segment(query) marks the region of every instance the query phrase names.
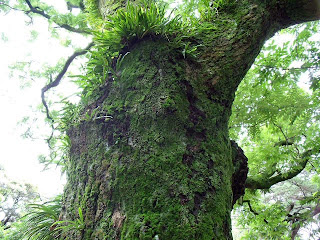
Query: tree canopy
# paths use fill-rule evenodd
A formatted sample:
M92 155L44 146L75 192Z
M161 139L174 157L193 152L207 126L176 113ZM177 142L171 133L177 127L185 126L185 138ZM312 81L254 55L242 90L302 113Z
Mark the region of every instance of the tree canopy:
M238 140L241 144L249 161L249 177L247 181L247 191L241 203L243 207L240 217L242 226L250 226L251 231L245 235L244 239L265 238L284 238L283 235L287 235L296 236L300 227L305 226L314 221L312 232L316 234L318 230L316 217L319 210L319 89L316 87L319 81L318 64L319 53L317 49L319 42L316 37L319 27L317 22L292 27L283 31L267 43L239 88L233 108L232 120L229 125L232 138Z

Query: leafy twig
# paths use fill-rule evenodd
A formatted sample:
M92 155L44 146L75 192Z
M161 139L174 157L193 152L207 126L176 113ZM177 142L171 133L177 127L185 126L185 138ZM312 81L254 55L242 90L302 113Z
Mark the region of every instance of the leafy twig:
M45 11L38 7L34 7L29 0L25 0L25 1L28 6L30 10L24 12L27 14L31 12L37 14L38 14L44 17L49 20L52 20L52 18L49 14L45 13ZM84 34L91 34L89 31L77 28L75 28L67 24L64 24L54 21L58 26L72 32Z
M12 10L26 12L20 9L15 8L3 2L0 2L0 6L1 5L5 6L11 9Z
M251 212L255 215L256 215L256 216L260 214L253 210L253 209L251 205L250 200L243 200L244 203L247 203L250 211ZM265 218L264 221L264 222L268 224L268 222Z
M270 69L274 69L286 71L295 71L304 70L308 70L310 69L315 70L319 68L319 66L315 65L316 66L305 67L307 66L295 67L286 68L284 67L280 67L268 65L258 64L254 64L257 66L263 68Z

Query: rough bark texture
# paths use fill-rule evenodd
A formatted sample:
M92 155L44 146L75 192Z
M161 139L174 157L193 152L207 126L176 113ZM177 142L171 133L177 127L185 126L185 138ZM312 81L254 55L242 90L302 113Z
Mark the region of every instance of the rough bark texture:
M193 65L185 61L180 53L172 52L165 41L147 39L136 45L126 57L120 81L109 83L112 85L105 99L100 99L99 106L104 109L106 114L114 117L106 122L102 120L84 123L80 126L69 131L72 142L70 170L66 195L67 210L72 212L71 207L80 205L84 211L88 225L85 239L151 239L157 235L162 239L213 239L231 239L230 230L230 212L232 205L231 177L233 173L232 154L228 136L227 125L230 114L230 105L226 106L209 98L210 94L197 84L192 71L202 71L201 66Z
M103 118L93 119L71 128L68 133L72 141L71 158L68 168L68 182L64 193L65 219L74 219L79 205L83 210L86 227L82 232L76 233L68 239L180 239L214 239L218 240L232 239L230 215L233 204L244 192L247 170L246 159L241 149L234 143L230 142L228 134L228 121L231 114L231 107L237 87L251 65L266 39L279 29L302 20L291 17L295 9L290 9L290 18L283 8L295 1L271 1L267 3L260 1L237 1L237 4L220 13L220 17L212 25L213 29L191 39L195 44L202 43L207 44L199 52L199 60L184 59L179 49L173 49L165 39L147 37L133 45L124 60L116 79L109 78L99 100L87 107L88 113L98 108L102 116L108 115L113 117L106 122Z

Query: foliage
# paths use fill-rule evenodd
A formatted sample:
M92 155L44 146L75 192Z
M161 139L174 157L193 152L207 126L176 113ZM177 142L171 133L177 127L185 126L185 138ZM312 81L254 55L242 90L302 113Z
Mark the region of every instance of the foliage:
M114 16L110 16L110 21L106 22L106 27L110 32L111 36L110 37L114 39L119 39L124 46L128 46L132 45L136 41L142 39L147 36L155 36L159 35L167 38L177 32L178 28L180 31L180 25L177 17L170 19L170 16L166 17L167 10L167 6L163 4L162 5L156 4L150 0L149 2L145 1L140 7L140 5L128 4L126 9L119 9Z
M271 188L269 194L264 191L248 191L242 200L250 202L253 210L259 213L259 216L252 212L245 202L240 209L238 223L243 227L247 227L251 230L244 235L242 239L287 239L297 224L302 228L309 226L313 219L312 212L316 206L319 198L313 198L319 190L319 186L312 178L316 179L320 171L319 160L320 141L319 136L319 115L320 111L319 90L316 86L315 76L319 76L319 42L312 36L319 30L319 23L310 23L296 26L284 31L277 36L278 42L272 39L267 43L239 88L233 108L233 113L230 125L230 133L232 138L237 140L244 149L245 153L249 160L249 177L258 181L267 181L282 175L284 179L296 170L305 169L303 173L288 182L279 184ZM270 198L278 199L270 202ZM290 206L294 206L289 212ZM304 201L310 199L308 203Z
M81 1L68 1L69 3L68 7L70 12L68 13L62 13L58 12L55 8L51 6L46 3L39 0L26 1L22 0L18 0L14 2L12 1L2 1L0 5L0 11L7 12L11 10L17 10L25 12L29 16L30 20L29 24L33 23L33 17L37 15L41 15L47 19L51 27L52 36L57 38L58 34L55 28L63 28L70 31L87 34L89 33L89 28L86 19L86 14L82 12L78 14L72 14L72 8L70 8L70 4L75 7L81 8Z
M309 179L307 174L303 175L274 186L268 193L256 192L247 191L246 195L243 199L248 199L243 202L241 207L238 207L236 213L238 216L236 221L240 226L251 230L249 231L245 231L243 235L236 239L291 239L292 231L298 226L297 230L301 229L304 230L304 235L306 235L306 229L309 234L308 239L317 239L319 227L318 220L319 216L313 216L313 212L317 209L318 197L317 192L320 188L315 186L317 185ZM251 209L249 209L249 203L245 201L250 201L250 205ZM307 228L313 229L314 233Z
M1 228L0 234L3 234L3 239L12 240L21 240L25 239L32 240L37 240L41 239L46 240L61 239L65 239L62 234L68 234L74 231L81 231L84 226L84 219L81 208L78 209L78 215L79 217L74 220L62 220L60 215L62 210L61 204L61 200L62 196L58 195L51 201L46 202L41 204L29 204L27 213L18 221L13 224L11 228L5 231Z
M5 237L4 233L4 229L2 225L0 225L0 239L4 239L4 235Z
M79 206L78 211L78 215L79 217L75 220L70 220L58 221L54 224L57 224L58 228L57 226L56 230L61 230L64 232L69 232L74 230L79 231L83 230L85 226L84 219L82 211L82 210Z
M53 201L47 202L43 204L33 204L29 205L30 211L24 216L22 220L24 224L24 228L22 232L24 237L28 239L42 239L46 240L55 239L59 238L61 232L58 228L57 230L55 224L59 219L59 215L61 211L61 196L57 196Z
M0 172L1 179L0 184L0 213L1 215L0 224L2 227L9 228L13 222L17 221L25 209L27 204L35 201L40 197L35 188L35 187L30 184L26 183L21 183L14 181L10 180L5 174L3 168Z
M95 44L94 49L90 51L89 58L84 75L80 75L72 76L75 78L74 82L83 90L81 98L81 102L78 107L68 103L60 116L63 116L60 121L64 124L60 126L66 126L70 127L70 124L77 124L84 120L92 120L96 113L83 113L81 109L85 106L96 100L95 96L99 96L99 89L108 81L117 80L122 61L129 53L131 46L146 37L162 38L168 42L182 28L178 17L171 18L166 16L168 5L164 4L157 4L152 1L145 1L140 5L129 2L124 9L120 8L104 22L103 27L100 31L94 31L94 38ZM88 1L90 8L94 8L94 4ZM195 50L191 48L189 52Z

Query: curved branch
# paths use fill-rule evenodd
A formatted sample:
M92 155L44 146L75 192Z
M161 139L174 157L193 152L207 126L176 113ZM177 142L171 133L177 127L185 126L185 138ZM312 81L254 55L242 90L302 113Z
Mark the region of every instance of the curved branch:
M254 210L253 209L251 205L251 204L250 200L243 200L243 203L247 203L250 211L251 212L256 216L260 214L258 213ZM269 222L265 219L264 220L264 221L267 225Z
M312 151L308 149L302 156L303 161L294 169L291 170L287 172L278 174L278 175L265 178L261 176L259 177L252 178L248 177L246 181L246 188L253 189L268 189L275 184L276 184L280 182L288 180L298 175L306 166L312 153Z
M49 113L49 109L47 103L45 99L45 93L50 89L59 85L61 80L68 69L73 60L78 56L86 54L87 52L94 44L92 41L86 48L80 51L77 51L72 54L67 60L63 68L59 73L55 79L55 80L44 86L41 91L41 96L42 102L46 110L46 112L47 118L53 122L53 118L51 117Z
M243 203L247 203L250 211L251 212L255 215L258 216L256 215L260 215L254 210L252 209L254 208L252 208L250 200L243 200Z
M49 20L53 18L52 17L46 13L44 13L46 12L38 7L34 7L31 3L30 0L25 0L25 1L28 6L30 10L29 11L25 11L25 13L30 13L30 12L41 15L42 16ZM62 24L55 21L53 22L58 25L60 27L72 32L84 34L91 34L89 31L77 28L75 28L67 24Z
M9 8L9 9L17 11L26 12L20 9L15 8L3 2L0 2L0 5L2 5Z

